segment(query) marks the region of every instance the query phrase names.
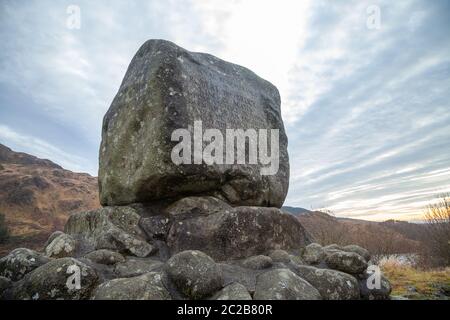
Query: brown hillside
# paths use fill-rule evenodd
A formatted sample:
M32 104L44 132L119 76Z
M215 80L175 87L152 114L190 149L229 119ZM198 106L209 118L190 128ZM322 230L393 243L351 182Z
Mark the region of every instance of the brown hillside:
M5 215L7 225L11 235L10 239L6 244L0 245L0 256L13 248L23 246L40 247L52 231L62 229L69 215L74 212L91 209L99 207L97 179L85 173L75 173L64 169L49 160L43 160L27 154L15 152L0 143L0 212Z

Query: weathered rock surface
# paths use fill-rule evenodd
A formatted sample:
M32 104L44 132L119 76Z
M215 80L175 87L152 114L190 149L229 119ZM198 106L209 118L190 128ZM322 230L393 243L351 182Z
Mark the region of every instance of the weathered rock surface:
M171 296L165 287L162 280L163 277L161 273L155 272L151 272L140 276L129 278L124 278L114 279L101 284L94 292L92 299L95 300L170 300Z
M93 262L100 264L111 265L113 265L120 262L124 262L125 260L124 256L120 253L105 249L101 249L90 252L86 255L85 256L85 257Z
M323 248L320 244L316 243L312 243L306 246L302 257L305 261L306 263L316 265L314 264L319 264L325 257L325 253Z
M275 208L253 207L237 207L230 211L219 212L207 215L200 215L177 220L172 224L167 239L167 243L172 252L180 252L184 250L194 249L202 251L219 261L230 259L237 259L265 253L274 249L298 249L309 243L309 236L296 218Z
M273 261L270 257L263 255L256 255L258 256L253 256L246 259L241 262L241 265L246 268L253 269L257 270L264 269L271 267L273 265Z
M162 40L148 40L138 51L131 62L118 92L104 118L100 153L99 186L102 205L121 205L189 195L203 194L220 195L235 205L273 206L280 208L287 194L289 177L289 164L287 150L287 140L280 112L280 97L277 88L244 67L229 63L208 54L190 52L170 42ZM262 164L214 165L174 164L171 159L172 148L179 143L171 140L172 131L194 125L195 120L201 120L204 128L219 129L224 136L226 128L241 129L279 129L279 169L275 175L261 175Z
M349 245L342 247L342 249L341 250L349 252L353 252L356 253L365 259L367 263L370 260L371 256L368 250L357 245Z
M233 283L229 285L228 285L218 292L214 297L215 300L252 300L252 298L248 291L247 291L246 287L239 283Z
M146 259L128 258L126 261L116 264L114 268L114 272L118 277L123 278L130 277L134 277L142 274L151 272L161 268L164 264L162 262L152 259Z
M72 256L75 254L76 246L76 241L71 236L64 233L61 233L54 238L45 248L45 254L49 257L56 258L60 258Z
M12 281L8 278L1 276L0 277L0 299L2 296L3 292L10 288L12 285Z
M327 269L321 269L310 266L301 265L295 268L295 273L307 281L319 291L323 299L328 300L352 300L359 299L360 295L359 284L356 278L348 274L339 271Z
M222 272L218 265L208 256L202 252L193 250L189 250L177 254L171 257L167 262L165 269L170 279L180 291L182 293L187 297L193 299L200 299L211 295L222 287L223 283L223 277Z
M14 281L20 280L28 273L42 265L50 261L50 259L42 254L33 250L28 249L24 248L17 248L9 253L8 255L0 259L0 275L8 278Z
M277 250L273 250L269 252L269 257L275 262L288 263L291 261L291 257L289 253L284 250L278 249Z
M63 258L53 260L42 266L34 270L19 281L15 283L11 289L7 291L6 298L26 300L52 300L61 299L70 300L89 299L91 293L97 284L98 280L98 276L95 270L87 265L73 258ZM80 287L76 288L76 279L72 281L71 276L75 276L79 269Z
M134 209L130 207L106 207L97 210L78 213L71 215L65 226L65 232L73 236L77 239L81 246L80 250L88 252L93 250L102 249L107 249L131 254L140 257L145 257L154 252L156 248L146 242L144 233L138 226L140 217Z
M320 300L321 298L319 291L306 281L288 269L275 269L261 274L257 277L256 288L254 296L254 300Z
M367 263L365 259L358 254L353 252L337 251L326 255L325 261L330 268L352 274L356 274L363 273L367 268Z

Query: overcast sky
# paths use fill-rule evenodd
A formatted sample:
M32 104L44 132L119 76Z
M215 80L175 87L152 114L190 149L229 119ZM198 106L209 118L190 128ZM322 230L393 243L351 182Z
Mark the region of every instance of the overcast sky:
M0 5L0 141L14 149L50 159L70 170L88 172L96 176L102 118L118 89L129 62L140 45L147 39L158 38L168 39L189 50L207 52L226 60L246 66L276 85L281 92L283 116L288 135L291 170L290 191L285 204L309 208L329 208L339 216L378 220L389 218L407 219L417 217L435 194L450 191L450 1L297 1L211 1L207 0L189 1L2 1ZM80 29L68 29L68 5L76 5L80 10Z

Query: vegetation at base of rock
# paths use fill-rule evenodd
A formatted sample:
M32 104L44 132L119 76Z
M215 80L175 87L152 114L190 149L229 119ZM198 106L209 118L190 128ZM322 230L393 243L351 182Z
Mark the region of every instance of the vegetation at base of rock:
M426 270L416 267L407 265L403 265L394 260L389 260L380 264L381 269L390 282L392 287L392 295L405 297L409 299L450 299L450 267L445 268L431 269Z

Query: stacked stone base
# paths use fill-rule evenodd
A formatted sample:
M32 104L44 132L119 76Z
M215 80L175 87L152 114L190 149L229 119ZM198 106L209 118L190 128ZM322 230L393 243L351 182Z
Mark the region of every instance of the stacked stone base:
M366 250L357 246L340 247L335 245L323 247L313 242L296 218L275 208L251 207L232 207L220 200L212 197L187 197L171 203L159 203L151 205L136 204L131 206L107 207L98 210L76 214L70 217L63 232L57 232L51 235L42 253L26 249L16 249L0 260L0 293L3 299L234 299L242 300L259 299L292 299L296 300L337 299L388 299L390 291L389 282L383 277L380 289L367 289L367 268L370 256ZM80 287L74 286L72 275L75 269L79 270Z

